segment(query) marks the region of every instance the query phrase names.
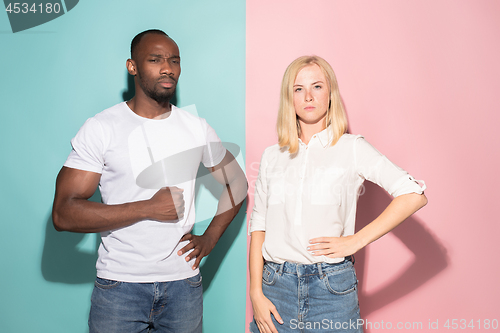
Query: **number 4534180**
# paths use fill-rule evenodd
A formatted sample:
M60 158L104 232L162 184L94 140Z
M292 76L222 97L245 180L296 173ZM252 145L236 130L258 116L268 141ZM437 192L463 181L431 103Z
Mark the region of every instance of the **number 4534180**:
M490 320L488 319L480 320L472 320L468 321L464 319L458 320L460 319L451 319L453 320L448 319L443 326L448 329L487 329L485 330L491 329L495 330L499 328L497 319Z
M46 4L41 3L39 4L33 3L30 7L28 3L9 3L6 8L6 10L9 14L13 13L16 14L20 13L25 14L30 13L48 13L46 14L55 13L59 13L61 9L61 5L58 3L44 3Z

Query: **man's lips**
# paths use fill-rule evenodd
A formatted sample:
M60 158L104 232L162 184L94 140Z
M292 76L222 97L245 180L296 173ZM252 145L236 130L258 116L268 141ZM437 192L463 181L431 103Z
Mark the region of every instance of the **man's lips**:
M173 82L159 82L159 83L162 87L169 88L173 87L176 84Z
M158 83L163 87L167 88L171 88L171 87L175 86L176 82L173 79L167 78L163 79L160 79Z

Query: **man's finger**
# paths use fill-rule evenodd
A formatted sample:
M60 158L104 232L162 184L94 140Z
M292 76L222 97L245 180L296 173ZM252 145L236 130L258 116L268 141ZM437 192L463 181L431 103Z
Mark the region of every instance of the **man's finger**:
M194 248L194 246L191 242L187 244L184 247L178 251L178 254L181 255L187 252L193 248Z
M189 234L185 234L180 240L180 242L184 241L189 240L192 238L192 234L188 233Z
M194 269L198 268L202 258L201 256L197 256L195 262L194 266L193 264L193 269Z

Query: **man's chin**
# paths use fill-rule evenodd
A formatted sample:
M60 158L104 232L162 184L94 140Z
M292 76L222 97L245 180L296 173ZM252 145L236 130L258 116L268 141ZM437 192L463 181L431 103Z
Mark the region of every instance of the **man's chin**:
M155 94L149 97L151 98L157 102L158 104L162 104L169 103L175 94L175 90L174 89L171 93L165 94Z

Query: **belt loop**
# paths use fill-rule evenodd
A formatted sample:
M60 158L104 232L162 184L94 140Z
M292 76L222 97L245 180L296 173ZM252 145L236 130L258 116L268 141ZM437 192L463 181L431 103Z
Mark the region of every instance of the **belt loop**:
M281 263L278 270L278 274L281 276L283 273L283 269L285 262Z
M321 280L323 277L322 267L322 263L317 263L316 266L317 264L318 273L320 277Z

